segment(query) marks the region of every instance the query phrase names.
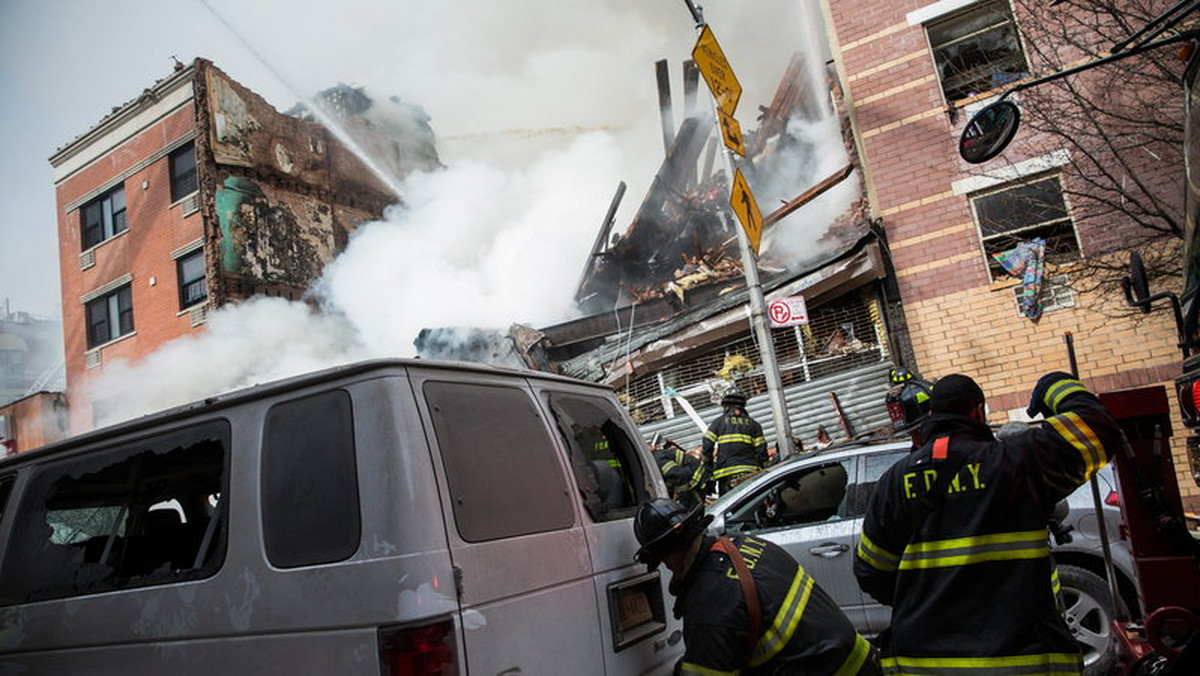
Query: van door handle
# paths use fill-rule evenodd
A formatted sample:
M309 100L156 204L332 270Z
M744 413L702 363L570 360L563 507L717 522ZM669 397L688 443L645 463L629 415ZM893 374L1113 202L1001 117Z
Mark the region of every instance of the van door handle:
M810 548L809 553L826 558L834 558L846 552L850 549L849 545L844 543L829 543Z

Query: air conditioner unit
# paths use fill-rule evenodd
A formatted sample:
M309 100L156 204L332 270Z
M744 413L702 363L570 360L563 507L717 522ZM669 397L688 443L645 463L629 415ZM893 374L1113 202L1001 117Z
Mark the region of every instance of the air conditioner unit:
M184 218L199 210L199 192L197 191L183 198L181 202L181 213Z

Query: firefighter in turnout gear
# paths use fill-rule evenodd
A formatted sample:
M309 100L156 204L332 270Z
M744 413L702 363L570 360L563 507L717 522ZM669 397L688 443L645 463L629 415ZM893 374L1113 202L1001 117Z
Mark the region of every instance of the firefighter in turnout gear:
M703 505L709 484L710 476L705 464L671 440L667 439L661 445L653 448L654 459L674 500L687 508Z
M902 369L892 369L890 375L892 386L887 393L885 401L892 424L893 433L909 432L915 446L921 446L921 439L919 433L920 426L929 412L929 404L932 387L931 383L916 377L909 371Z
M745 408L747 399L739 390L731 388L724 392L721 402L723 413L712 422L703 437L702 446L702 456L716 484L718 495L757 472L767 464L768 455L765 438L760 424L749 416Z
M673 572L670 590L675 597L674 615L683 620L685 651L674 673L711 676L724 675L810 674L820 676L874 676L880 673L876 653L832 600L786 551L767 541L744 535L715 538L703 533L712 516L704 516L702 507L688 509L670 500L658 499L642 505L634 519L635 534L641 546L636 558L653 570L662 562Z
M926 443L888 469L878 481L867 508L854 568L862 590L893 609L890 642L883 647L885 672L899 674L953 674L957 676L1004 674L1079 674L1081 669L1080 651L1057 607L1051 584L1053 566L1049 550L1047 525L1056 504L1098 471L1123 441L1119 427L1097 398L1071 375L1055 371L1040 378L1034 390L1028 414L1044 414L1045 423L997 441L987 424L984 393L970 377L956 374L938 380L932 390L930 416L921 427Z

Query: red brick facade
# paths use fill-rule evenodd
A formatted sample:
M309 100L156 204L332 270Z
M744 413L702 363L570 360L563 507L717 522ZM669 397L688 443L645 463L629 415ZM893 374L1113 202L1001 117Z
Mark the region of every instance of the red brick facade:
M958 158L957 145L967 114L944 99L922 18L973 4L903 0L885 3L868 0L825 0L829 34L839 76L847 96L875 214L882 220L892 255L917 364L913 365L930 379L956 371L974 375L988 393L993 421L1001 422L1023 408L1035 379L1046 370L1068 368L1063 332L1074 334L1081 376L1091 387L1101 391L1170 383L1181 368L1171 315L1164 305L1140 323L1118 316L1125 312L1123 299L1075 290L1075 306L1045 313L1037 323L1018 316L1012 291L1018 280L992 282L966 185L983 172ZM1086 222L1072 205L1081 250L1086 258L1118 239L1110 223ZM1060 150L1046 139L1029 133L989 167L1007 167ZM1200 503L1200 490L1186 471L1182 440L1187 432L1180 426L1174 436L1181 486L1192 504ZM957 106L989 100L987 96L977 96ZM1073 273L1069 267L1051 272Z

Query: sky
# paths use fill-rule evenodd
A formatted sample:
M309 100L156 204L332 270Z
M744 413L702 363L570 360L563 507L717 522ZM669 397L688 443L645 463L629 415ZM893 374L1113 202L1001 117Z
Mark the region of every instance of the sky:
M356 341L369 354L387 353L416 326L544 324L567 318L574 284L619 180L630 185L616 223L627 224L663 158L654 62L669 60L677 119L682 109L681 71L697 36L684 0L437 0L348 0L310 2L273 0L106 0L0 0L0 173L6 198L0 201L0 307L55 318L60 314L54 188L49 156L172 70L173 61L205 57L281 111L337 82L364 87L375 98L397 96L429 113L446 173L414 176L404 187L407 206L374 228L363 228L317 284L327 305L349 318L384 315L383 326L354 322ZM799 0L712 0L703 9L744 90L737 114L743 128L754 128L759 105L768 105L792 53L813 44L814 28ZM302 315L306 309L267 302L255 307L277 320ZM408 269L398 271L392 251L415 251L426 255L405 257ZM322 342L316 340L302 360L321 361ZM224 319L210 322L209 333L221 334ZM214 342L205 348L212 353L230 349ZM363 288L386 289L390 294L364 294Z

